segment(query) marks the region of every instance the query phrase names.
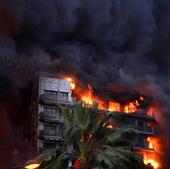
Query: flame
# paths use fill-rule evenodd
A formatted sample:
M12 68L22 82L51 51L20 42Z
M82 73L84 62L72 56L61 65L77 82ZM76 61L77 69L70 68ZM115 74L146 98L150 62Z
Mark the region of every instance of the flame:
M144 159L144 164L147 164L145 165L150 164L152 165L154 169L158 169L159 167L159 163L153 159Z
M147 136L148 148L151 150L152 148L152 151L149 151L142 150L136 151L143 156L144 164L149 165L150 165L155 169L160 169L161 165L160 159L159 156L160 152L160 148L159 139L155 137L150 137L152 136L148 137Z
M127 113L132 113L136 112L138 107L139 107L139 103L138 100L135 100L135 101L127 103L124 108L124 112Z
M145 153L143 154L144 158L144 164L147 164L145 165L150 164L152 165L154 169L156 169L160 168L160 163L158 158L156 154L157 153Z
M150 149L154 149L155 148L154 143L154 142L151 137L149 137L147 138L148 144L148 148Z
M89 105L93 105L91 104L96 103L98 104L98 109L110 111L122 112L120 111L127 113L135 113L140 105L140 101L142 101L145 99L141 96L138 98L139 99L131 102L126 103L125 105L121 105L120 103L113 101L109 101L108 104L106 103L101 99L96 96L93 95L93 89L91 85L88 85L88 89L84 92L79 95L81 95L80 98L83 102Z
M140 108L140 104L146 99L142 96L139 96L136 100L130 101L124 104L118 102L113 100L105 101L97 96L94 95L94 91L91 85L88 85L86 90L83 90L79 89L79 86L76 86L75 81L73 78L68 77L64 79L71 83L70 84L72 90L75 89L74 91L77 95L78 98L86 104L90 106L94 104L95 103L97 103L98 107L98 109L103 110L119 112L131 113L135 113ZM139 150L138 153L142 155L143 155L144 163L149 165L153 166L154 169L160 169L161 165L160 160L158 155L160 152L160 148L161 144L159 143L157 138L149 136L146 140L147 140L147 147L149 150L150 151L143 150ZM152 107L150 107L147 113L148 116L153 116L156 110L153 105ZM113 126L113 125L109 124L106 127L112 130ZM88 135L89 139L91 139L91 134ZM80 141L83 141L84 137L82 134L82 140ZM153 124L148 123L147 125L149 126Z
M71 90L74 90L76 86L75 81L74 79L70 77L66 77L65 80L67 80L70 84Z
M160 169L161 167L161 165L159 157L157 152L153 151L137 150L139 151L135 151L138 153L142 155L143 156L143 160L145 165L150 165L155 169Z
M111 111L115 111L120 112L121 111L121 107L120 103L111 101L109 102L109 106L108 110Z
M153 116L155 111L155 108L154 107L150 107L148 110L147 115L149 116Z
M92 105L94 103L93 94L93 90L91 86L92 85L88 85L88 89L87 92L86 92L81 96L81 100L85 103L89 105Z
M149 149L153 149L157 152L160 152L160 148L161 150L160 146L160 142L159 138L155 137L148 137L147 139L148 143L148 147Z

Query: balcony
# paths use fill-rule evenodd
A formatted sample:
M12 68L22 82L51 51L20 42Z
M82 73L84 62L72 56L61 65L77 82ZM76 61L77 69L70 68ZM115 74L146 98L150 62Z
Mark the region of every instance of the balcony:
M63 124L64 122L64 118L61 114L60 116L59 113L55 112L55 114L51 114L48 112L43 112L45 111L41 112L39 116L39 120L43 122L55 123L59 123Z
M54 149L53 150L58 148L60 144L60 142L56 141L43 141L45 140L42 141L43 145L42 147L38 147L38 148L39 153L43 153L42 152L50 149Z
M134 139L133 143L133 147L134 149L143 150L151 151L155 151L154 148L154 143L152 147L150 145L148 141L147 140L148 137L143 135L139 135Z
M133 126L133 124L129 124L129 125L125 123L121 124L118 124L120 128L131 128L136 130L139 134L150 135L154 135L155 133L154 129L151 125L150 127L148 126L138 126L134 124Z
M43 130L39 132L39 136L41 139L55 141L53 140L58 141L62 141L63 136L62 131L58 132L54 131L51 131L47 130L49 131Z
M46 104L49 105L55 105L62 104L73 105L74 103L75 102L70 102L68 99L68 95L67 97L65 96L61 97L63 96L57 96L46 94L42 94L40 97L40 103Z
M138 127L140 126L134 128L138 131L139 134L151 135L155 135L155 132L153 127Z
M152 151L156 151L153 149L148 148L146 145L140 144L133 144L133 149L138 150Z

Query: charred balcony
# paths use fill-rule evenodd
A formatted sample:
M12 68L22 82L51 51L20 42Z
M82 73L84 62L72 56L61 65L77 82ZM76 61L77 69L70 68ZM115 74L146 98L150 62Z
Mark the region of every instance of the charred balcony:
M127 101L131 101L136 100L142 96L144 98L143 103L143 107L147 107L150 104L152 104L153 100L152 98L144 95L142 95L134 91L135 92L119 92L110 90L98 89L94 89L93 93L99 97L104 99L105 100L112 100L117 101L123 104L127 102Z

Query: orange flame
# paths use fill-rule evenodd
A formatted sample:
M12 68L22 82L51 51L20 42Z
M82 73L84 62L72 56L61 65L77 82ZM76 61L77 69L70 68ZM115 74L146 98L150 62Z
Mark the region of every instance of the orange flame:
M142 96L137 100L130 102L126 103L128 104L122 105L120 103L113 101L109 101L107 105L102 99L101 99L96 96L93 95L93 89L91 85L88 85L88 87L87 91L84 92L79 95L81 95L80 99L85 103L89 105L93 105L91 104L96 103L98 104L98 109L112 111L120 112L122 111L126 113L135 113L140 105L139 102L139 101L143 101L145 99Z
M71 89L74 90L76 86L76 85L73 78L69 77L66 77L65 80L67 80L70 84Z
M121 107L120 103L111 101L109 102L109 106L108 110L111 111L115 111L120 112L121 111Z
M142 150L136 151L143 156L144 163L147 165L151 165L154 169L160 169L161 165L160 159L158 154L160 153L160 147L158 138L154 137L148 137L147 140L148 144L148 148L151 150L152 148L152 151L148 151Z
M93 94L93 90L91 86L89 85L88 84L88 88L87 92L86 92L81 96L81 100L85 103L89 105L92 105L94 103Z
M151 149L155 149L154 141L153 141L151 137L149 137L147 138L148 144L148 148Z
M82 101L86 104L90 106L94 103L97 103L98 105L98 109L111 111L120 112L131 113L135 113L138 109L140 107L140 103L144 101L145 100L143 96L141 96L137 99L133 101L129 102L124 105L119 103L112 100L106 103L105 101L98 97L94 95L93 89L91 85L88 85L88 87L86 91L84 92L79 92L83 90L81 90L77 92L80 99ZM159 148L160 144L158 143L158 139L154 137L148 137L147 140L147 146L149 150L153 150L151 151L139 151L140 154L143 155L144 163L152 165L154 168L155 169L160 169L161 165L160 160L158 156L159 151L160 147ZM72 90L76 88L75 80L69 77L70 78L64 78L71 83L70 84ZM152 105L152 107L150 107L147 113L148 116L153 116L155 111L155 109ZM110 124L106 127L111 129L114 127ZM91 139L91 134L89 134L89 139ZM148 126L150 125L148 122ZM78 89L74 90L77 91L77 90ZM83 136L82 139L83 141Z
M156 153L152 152L154 153L149 152L151 153L147 152L146 154L146 151L143 155L144 159L144 163L147 164L151 164L152 165L154 169L156 169L160 168L160 163Z
M149 149L153 149L157 152L160 152L160 142L158 138L154 137L148 137L147 139L148 143L148 147Z
M136 112L139 105L139 102L136 100L132 102L129 102L129 103L125 105L124 110L125 113L132 113Z
M148 116L153 116L155 111L155 108L154 107L150 107L147 113Z
M158 169L160 165L159 164L158 162L151 158L147 158L149 159L145 158L144 161L145 164L151 164L152 165L154 169Z

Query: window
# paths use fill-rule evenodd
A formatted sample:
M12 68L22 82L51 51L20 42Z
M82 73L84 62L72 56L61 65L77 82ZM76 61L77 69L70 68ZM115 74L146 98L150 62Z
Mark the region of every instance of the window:
M138 129L139 131L143 131L144 129L144 122L142 121L138 121Z
M64 92L58 92L58 96L57 99L58 101L62 101L67 102L68 100L68 93Z
M57 133L56 126L44 125L44 134L52 135L56 135Z
M48 90L45 90L44 93L44 95L47 100L56 101L57 101L57 92Z
M46 90L45 89L44 94L45 98L49 100L54 101L67 102L68 100L68 93L66 92L59 92Z
M55 136L60 136L61 137L63 132L62 128L63 130L62 126L58 125L57 126L55 125L44 125L44 128L43 133L48 135Z
M57 110L54 108L45 107L44 110L43 115L48 117L52 117L56 118L57 116Z
M44 117L54 118L60 120L64 120L64 118L61 111L59 109L55 108L48 107L44 107L44 111L42 113Z

